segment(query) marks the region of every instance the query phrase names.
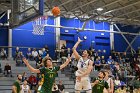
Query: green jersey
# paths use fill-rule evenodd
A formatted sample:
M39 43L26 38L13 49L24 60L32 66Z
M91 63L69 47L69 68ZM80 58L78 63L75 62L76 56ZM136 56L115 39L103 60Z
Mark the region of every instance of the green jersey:
M13 87L14 85L17 89L17 91L16 89L17 93L20 93L20 83L17 81L16 81L13 83ZM13 93L13 92L12 91L12 93Z
M94 81L99 80L99 83L93 86L92 89L92 93L103 93L104 88L108 89L109 88L108 83L104 80L100 80L97 78L95 79L94 80Z
M40 93L52 93L52 87L55 80L55 77L57 77L57 71L61 68L59 67L54 67L51 69L44 67L40 69L40 73L44 75L43 80L44 78L43 82L42 89L41 87Z

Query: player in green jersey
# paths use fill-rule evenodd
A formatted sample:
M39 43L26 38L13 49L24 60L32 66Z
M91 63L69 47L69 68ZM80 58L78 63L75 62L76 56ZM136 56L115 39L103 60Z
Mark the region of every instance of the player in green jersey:
M92 89L92 93L103 93L104 88L106 88L108 92L109 93L110 93L108 83L104 80L105 74L103 71L100 71L98 75L98 78L96 78L92 81L94 82L90 84L93 86Z
M18 74L20 75L17 75L17 79L13 84L12 89L12 93L20 93L21 87L20 88L20 83L22 79L22 75Z
M53 60L49 57L47 57L43 60L44 64L44 67L40 68L41 69L36 69L31 66L28 61L28 59L27 61L24 57L23 60L24 62L27 66L30 71L36 73L44 74L44 80L42 81L44 81L40 91L40 93L52 93L52 87L55 80L55 78L57 75L57 71L61 70L62 69L68 65L71 59L71 57L69 57L65 63L59 66L53 66L52 61Z

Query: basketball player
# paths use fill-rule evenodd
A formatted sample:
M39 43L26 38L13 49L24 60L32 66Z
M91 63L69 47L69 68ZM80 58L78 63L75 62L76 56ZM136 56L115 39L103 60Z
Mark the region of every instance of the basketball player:
M90 73L93 68L93 62L89 59L90 53L90 51L86 50L83 51L82 56L80 56L76 50L76 49L80 43L81 42L83 41L78 37L78 41L77 42L74 46L73 49L73 53L75 57L78 61L77 67L78 69L76 72L76 80L75 89L75 93L80 93L81 90L85 90L86 92L87 93L91 93L91 86L89 76Z
M44 80L42 81L44 81L40 91L40 93L52 93L52 87L55 80L55 78L57 75L57 71L62 69L69 64L69 63L71 59L71 57L69 57L67 61L63 64L59 66L53 66L52 63L52 59L50 57L46 57L43 61L44 63L44 67L40 68L41 69L36 69L31 66L28 61L27 59L26 61L25 57L23 60L26 65L31 72L37 73L44 74Z
M105 75L105 72L104 71L100 71L98 75L98 78L95 78L93 81L93 83L91 83L93 87L92 89L92 93L103 93L104 88L106 88L108 92L109 93L113 93L111 92L110 92L108 84L104 79Z
M17 75L17 79L13 84L12 89L12 93L20 93L21 87L20 88L20 83L22 79L22 75L18 74L20 75Z
M19 93L31 93L31 91L29 85L27 84L27 80L24 80L23 85L21 85L21 92Z
M110 74L108 70L103 71L105 72L105 76L104 80L107 82L109 87L110 93L114 93L114 84L113 79L109 77L109 73ZM105 89L104 88L104 93L108 93L109 92Z

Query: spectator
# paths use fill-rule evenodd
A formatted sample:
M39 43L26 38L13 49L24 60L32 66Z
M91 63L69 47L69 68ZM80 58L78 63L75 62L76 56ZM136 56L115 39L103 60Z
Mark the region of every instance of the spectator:
M112 56L108 56L110 57L107 59L106 65L107 64L111 65L111 64L114 60L113 61Z
M58 87L56 83L54 82L53 86L52 87L52 93L59 93Z
M47 45L45 45L45 50L48 55L49 53L49 49Z
M15 60L19 54L20 53L19 48L20 47L16 47L16 49L14 59Z
M22 64L23 64L22 58L24 57L23 53L21 52L19 52L16 58L16 65L18 66Z
M44 50L46 49L44 47L42 50L42 57L43 59L46 55L47 56L48 53Z
M27 55L27 59L32 60L32 55L31 48L28 48L27 54L25 55Z
M101 62L99 58L100 57L96 58L95 65L95 70L100 71L101 67Z
M68 53L67 57L70 57L71 53L71 51L69 47L67 50L67 55Z
M27 80L27 73L25 71L22 76L22 82L25 80Z
M119 79L121 74L121 69L119 63L117 61L114 66L114 76L119 76Z
M6 49L5 51L3 47L0 52L0 56L3 60L6 59L7 59Z
M39 55L36 61L36 65L38 69L39 68L42 62L42 58L41 55Z
M21 92L19 93L31 93L31 91L29 85L27 84L27 80L24 80L23 85L21 85Z
M114 81L115 89L117 89L121 86L121 82L118 76L116 76L116 79Z
M6 63L6 64L4 68L4 74L5 76L9 76L9 74L12 78L12 73L10 64Z
M64 85L62 84L62 80L60 80L58 86L59 91L60 93L64 93L64 89L65 89Z
M22 79L22 75L18 74L20 75L17 75L17 79L13 84L12 89L12 93L20 93L21 87L20 88L20 83Z
M67 54L64 49L61 49L60 56L62 63L64 63L65 62L67 58Z
M104 56L101 56L101 64L106 64L106 62Z
M62 44L61 49L62 49L66 50L68 48L64 45L66 44Z
M107 82L109 87L110 93L114 93L114 84L113 79L109 77L109 71L106 70L105 72L105 76L104 80ZM104 90L104 93L108 93L107 90Z
M32 55L35 61L37 60L38 54L38 53L35 48L34 48L32 52Z
M33 74L32 72L32 74L29 78L28 80L32 90L34 85L35 87L37 84L37 80L35 76Z

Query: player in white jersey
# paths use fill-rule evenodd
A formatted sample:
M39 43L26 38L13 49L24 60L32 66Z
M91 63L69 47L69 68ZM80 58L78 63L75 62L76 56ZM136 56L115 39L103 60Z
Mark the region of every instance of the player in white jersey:
M22 86L21 84L21 92L19 93L31 93L31 91L29 85L28 85L26 80L25 79Z
M91 86L90 82L89 75L93 68L93 60L92 62L89 58L90 54L90 51L86 50L83 51L82 56L80 56L76 50L76 49L80 43L81 42L83 41L78 37L78 41L77 42L74 46L73 49L73 53L75 57L78 61L77 67L78 69L76 72L76 80L75 89L75 93L80 93L81 90L85 90L86 92L87 93L91 93L92 91L91 90Z

